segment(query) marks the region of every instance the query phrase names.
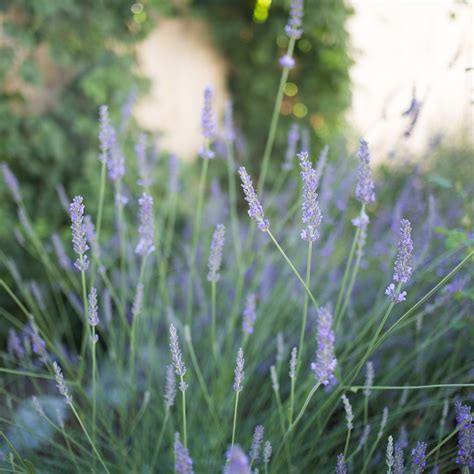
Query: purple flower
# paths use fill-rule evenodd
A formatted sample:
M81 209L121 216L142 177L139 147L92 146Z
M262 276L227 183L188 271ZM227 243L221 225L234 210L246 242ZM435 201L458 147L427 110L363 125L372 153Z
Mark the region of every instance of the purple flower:
M139 242L134 251L141 256L146 257L155 251L154 240L154 229L153 206L153 198L145 193L144 192L139 200L140 211L139 209L139 220L140 224L138 229L139 235Z
M244 333L249 335L253 333L254 329L254 325L256 320L256 295L252 293L247 296L246 300L246 304L243 313L243 317L242 328Z
M248 458L241 448L237 445L228 448L226 455L227 463L223 469L224 474L250 474L250 469L249 462Z
M75 196L70 206L71 225L73 248L75 252L79 257L75 262L74 265L79 271L86 271L89 266L89 261L86 253L89 248L87 244L84 221L84 213L85 207L83 204L83 200L82 196Z
M204 96L203 105L201 113L201 126L202 134L207 144L200 149L200 154L203 159L210 159L214 157L214 152L210 148L211 142L215 139L216 131L216 120L212 104L214 93L212 87L206 86L204 90Z
M335 338L332 329L332 315L326 308L322 307L318 310L317 335L317 342L316 361L311 364L311 368L315 375L317 382L323 385L328 385L334 377L334 373L337 363L334 351L334 346Z
M287 54L284 55L279 58L279 62L280 66L286 69L293 69L295 65L295 59L291 56Z
M302 26L303 11L304 1L302 0L291 0L290 11L290 17L286 26L285 27L285 32L290 38L299 39L302 35L303 31Z
M107 105L102 105L99 109L99 122L100 128L99 135L100 151L99 160L104 163L108 162L110 156L110 152L115 142L115 131L110 123L109 113Z
M267 440L264 445L263 454L263 460L264 464L268 464L270 461L271 456L272 452L272 446L270 442L270 441Z
M51 237L54 249L59 263L62 268L68 270L71 266L71 262L69 258L66 254L64 247L60 238L56 233L53 233Z
M374 185L371 174L370 161L370 153L368 147L368 143L363 139L361 139L358 151L358 156L360 160L358 171L358 180L355 192L356 199L363 204L368 204L375 201Z
M241 180L241 185L245 195L245 199L249 206L248 215L257 222L257 226L260 230L264 232L269 230L269 221L265 218L263 208L259 201L254 189L251 179L246 170L244 166L239 168L239 173Z
M176 394L176 381L173 366L168 365L166 369L166 374L165 397L165 406L169 409L174 405Z
M409 221L405 219L402 219L400 225L400 235L398 245L397 255L394 267L393 281L397 283L397 287L394 282L388 286L385 293L393 303L398 303L404 301L406 297L406 292L400 292L399 288L402 284L406 284L410 279L412 272L411 262L413 250L413 242L411 238L411 226Z
M110 180L114 182L120 180L125 174L125 159L121 149L118 143L114 141L114 142L109 154L109 158L107 162L108 173ZM111 129L115 135L115 131L111 128Z
M184 363L182 359L182 355L181 351L179 347L179 342L177 333L176 329L172 323L169 330L170 336L170 349L172 361L175 371L176 375L182 378L186 372L186 368ZM183 393L187 388L187 384L181 381L179 387L179 388Z
M90 326L95 327L99 324L98 310L97 295L97 291L95 287L92 287L89 294L88 301L88 321ZM98 339L97 333L91 342L96 343Z
M175 457L175 470L176 474L193 474L193 463L188 450L180 441L179 433L175 433L174 451Z
M68 388L65 382L64 377L62 371L60 367L55 360L53 363L53 368L55 373L56 385L60 393L64 398L66 404L72 404L72 397L70 396Z
M456 459L456 463L474 470L474 421L471 413L471 409L468 405L463 405L458 400L455 405L456 409L456 414L457 428L459 428L458 437L458 451Z
M261 425L257 425L254 432L252 440L251 447L249 455L252 462L257 461L259 457L264 435L264 427Z
M426 452L427 444L424 442L418 442L415 447L411 452L413 473L420 474L423 472L426 465Z
M317 229L321 223L322 217L317 198L318 198L317 189L318 180L315 169L313 169L307 152L303 152L298 155L300 162L301 171L300 173L303 183L302 220L305 225L306 223L306 228L302 230L300 235L303 240L310 242L314 242L319 239L319 233Z
M342 453L337 456L336 473L337 474L347 474L347 466L344 459L344 455Z
M234 382L233 387L235 392L239 393L243 388L242 383L244 379L244 364L245 362L243 354L243 349L239 348L238 354L236 360L236 366L234 372Z
M6 163L2 163L2 169L5 183L9 190L12 196L16 203L21 203L22 199L19 186L18 181Z
M7 348L7 352L13 357L17 357L15 358L20 359L25 355L25 351L21 343L21 341L14 329L9 329L8 333Z
M296 150L299 137L299 127L297 123L293 123L290 128L288 133L287 144L284 163L283 162L282 169L288 171L293 169L294 165L293 161L296 154Z
M210 248L210 252L208 262L208 267L209 271L207 276L207 280L211 282L217 282L220 278L219 270L220 270L222 259L222 254L225 238L225 226L222 224L217 224L213 235Z
M297 361L297 347L293 347L291 351L290 366L290 370L289 375L292 380L296 375Z
M403 448L397 443L395 446L394 462L393 467L393 474L405 474L404 457Z

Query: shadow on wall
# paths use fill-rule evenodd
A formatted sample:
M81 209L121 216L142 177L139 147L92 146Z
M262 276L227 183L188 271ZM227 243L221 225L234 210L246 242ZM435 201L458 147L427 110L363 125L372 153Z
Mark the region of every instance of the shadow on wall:
M200 127L200 113L204 88L208 83L215 89L215 105L218 115L222 117L222 111L229 96L226 90L226 75L227 69L225 60L213 44L205 22L195 19L171 18L157 18L157 27L138 48L139 64L139 72L152 80L149 94L138 102L134 112L137 120L141 127L162 132L163 136L159 143L163 148L178 155L182 159L189 160L196 156L202 142Z

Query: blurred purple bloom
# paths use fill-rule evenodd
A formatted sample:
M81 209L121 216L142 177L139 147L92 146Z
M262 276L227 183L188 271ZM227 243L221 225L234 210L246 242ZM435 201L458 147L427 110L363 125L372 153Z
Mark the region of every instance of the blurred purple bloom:
M468 405L463 405L458 400L455 405L456 411L456 416L457 428L459 428L458 437L458 450L456 459L456 463L469 468L470 469L474 469L474 421L471 413L471 409Z
M56 233L53 233L51 237L54 249L59 263L62 268L68 270L71 266L71 262L69 258L66 254L64 247L60 238Z
M317 382L323 385L328 385L334 377L334 371L337 365L337 361L335 357L334 348L335 337L332 328L332 315L326 308L322 307L318 310L317 335L317 342L316 361L311 364L311 368L315 375Z
M140 224L138 230L140 240L134 251L141 256L146 257L155 251L154 240L154 227L153 204L153 198L145 193L144 192L139 200L140 211L139 209L139 220Z
M272 452L272 446L270 442L270 441L267 440L264 445L263 454L263 460L264 464L268 464L270 461L271 456Z
M125 158L119 145L116 141L114 143L111 149L107 163L108 169L108 173L110 180L114 182L120 180L125 174Z
M261 425L257 425L254 432L252 440L250 452L249 454L251 461L256 461L259 459L261 447L263 441L264 433L264 427Z
M99 324L98 309L97 295L97 291L95 287L92 287L89 294L88 301L88 319L89 325L94 327ZM95 342L97 341L92 341Z
M65 403L71 405L72 403L72 398L69 393L69 390L65 382L64 377L62 371L60 367L55 360L53 363L53 368L55 373L56 385L60 393L64 398L65 399Z
M175 376L172 365L168 365L166 368L166 377L165 394L164 399L165 397L165 406L169 409L174 405L176 394L176 381Z
M212 87L206 86L204 90L204 94L203 105L201 113L201 128L202 134L206 141L206 144L200 149L200 156L204 159L209 159L213 158L215 154L210 148L211 142L215 139L216 131L216 119L212 104L214 95L214 91Z
M25 352L20 339L14 329L9 329L8 333L7 346L7 350L8 354L19 359L20 359L24 356Z
M6 163L2 163L2 169L5 183L11 194L16 203L20 203L22 200L21 194L17 178L15 176L12 172L9 167Z
M176 474L193 474L193 463L188 450L180 441L179 433L176 433L175 436L174 448L175 458L175 470Z
M61 205L66 212L68 212L69 208L70 199L67 194L62 184L60 184L56 186L56 191L58 195Z
M368 147L368 143L363 139L361 139L358 151L358 156L360 160L358 171L358 180L355 191L356 199L363 204L368 204L375 201L374 185L371 174L370 161L370 153Z
M110 123L109 113L107 105L102 105L99 109L99 123L100 129L98 137L99 137L100 151L99 160L106 164L109 159L109 155L115 141L115 131Z
M253 292L247 296L246 300L246 304L243 313L243 317L242 328L244 333L249 335L253 333L254 329L254 325L256 320L256 296Z
M269 221L265 218L263 208L259 201L254 189L251 179L246 170L244 166L239 168L239 173L241 180L241 186L243 190L245 195L245 199L249 206L248 215L257 222L257 226L260 230L264 232L269 230Z
M41 311L45 311L46 309L46 305L45 303L43 294L41 289L36 281L32 281L30 284L31 290L36 302L38 306Z
M405 474L404 457L403 448L397 443L395 446L394 462L393 469L393 474Z
M420 474L423 472L426 465L426 452L427 444L424 442L418 442L415 447L411 452L412 462L412 466L414 474Z
M220 270L222 259L222 255L225 238L225 226L222 224L217 224L213 235L210 248L210 252L208 262L208 267L209 271L207 276L207 280L211 282L217 282L220 278L219 270Z
M234 382L233 386L234 390L238 393L243 389L242 383L244 379L244 364L245 362L243 354L243 349L239 348L238 354L236 360L236 366L234 372Z
M302 23L304 2L303 0L291 0L290 11L290 17L286 26L285 27L285 32L290 38L299 39L302 35L303 31L302 27Z
M337 456L336 473L337 474L347 474L347 466L344 459L344 455L342 453Z
M281 168L286 171L292 170L294 166L294 159L296 155L297 145L299 138L299 127L297 123L293 123L290 127L288 134L287 143L287 147L286 149L284 162Z
M303 182L302 201L302 220L305 225L306 223L306 228L302 230L300 235L303 240L310 242L314 242L319 239L319 233L317 229L321 223L322 216L318 201L317 187L318 181L315 169L313 168L307 152L303 152L298 155L300 162L301 171L300 174Z
M293 69L295 65L295 59L291 56L287 54L284 55L279 58L279 62L280 66L286 69Z
M233 447L229 447L226 453L226 458L227 462L223 470L223 474L250 474L250 470L248 457L238 445L234 445Z
M73 248L75 252L79 257L75 262L74 265L79 271L86 271L89 266L89 261L86 253L89 248L87 244L85 231L84 218L84 213L85 207L83 204L83 200L82 196L75 196L70 206L71 225Z

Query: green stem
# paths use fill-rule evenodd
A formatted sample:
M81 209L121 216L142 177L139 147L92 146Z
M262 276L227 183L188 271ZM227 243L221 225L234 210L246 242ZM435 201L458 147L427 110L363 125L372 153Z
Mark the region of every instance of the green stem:
M428 385L406 386L408 385L400 386L372 386L368 387L364 386L344 386L343 389L348 390L355 392L362 389L370 388L370 390L424 390L434 388L459 388L474 387L474 383L467 383L465 384L438 384Z
M82 420L73 404L71 402L70 406L86 437L94 452L107 473L110 474L110 472L105 463L103 459L98 451L87 430Z
M233 425L232 433L231 448L233 448L235 440L236 425L237 417L238 404L239 394L241 392L237 391L236 393L235 400L234 408Z
M316 383L316 384L311 390L306 399L300 412L293 423L290 425L285 435L285 437L289 435L289 434L295 427L296 426L303 416L311 399L319 387L321 383Z
M186 403L185 390L181 390L182 394L182 406L183 426L183 439L185 448L187 448L187 437L186 416ZM180 376L181 385L182 385L184 389L184 383L183 376Z
M215 361L217 361L218 353L218 347L216 337L216 282L212 280L211 285L211 341L214 358Z
M426 455L424 459L426 460L436 452L447 442L458 433L462 426L460 425L447 436L444 440L440 442Z
M351 435L351 429L348 429L347 432L346 440L344 450L344 455L343 453L344 459L346 459Z
M164 421L163 421L158 440L157 444L156 444L152 458L150 470L150 474L156 471L154 469L158 456L160 447L163 439L165 430L167 425L170 413L170 411L168 407L166 409Z
M95 338L96 334L95 330L95 326L92 326L92 337L91 341L92 347L92 435L94 443L96 442L96 387L97 376L96 353L96 345Z

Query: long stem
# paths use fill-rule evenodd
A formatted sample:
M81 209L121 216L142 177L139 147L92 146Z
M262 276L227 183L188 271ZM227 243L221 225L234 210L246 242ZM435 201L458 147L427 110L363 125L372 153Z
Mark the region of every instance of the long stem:
M310 290L301 276L291 261L281 247L269 229L266 231L276 246L279 251L294 273L306 291L309 297L317 310L319 310L319 306L316 300L312 294Z
M258 194L261 195L263 190L268 169L270 159L276 134L277 128L283 96L289 72L289 68L283 68L273 110L268 137L265 145L260 176L258 183ZM287 56L292 56L295 43L295 38L290 38L287 51Z
M301 419L303 416L311 399L316 391L319 387L321 383L316 383L308 395L299 414L298 415L295 420L289 427L285 435L285 438L292 431Z
M84 327L82 343L81 348L81 361L79 375L79 380L81 380L84 372L85 366L85 354L89 332L88 323L88 312L87 289L85 271L83 270L84 262L82 254L80 257L81 273L81 278L82 292L84 312Z
M183 435L184 445L187 449L187 438L186 417L186 403L185 390L181 390L182 394L182 406L183 426ZM184 383L183 376L180 376L181 384L182 384L184 389Z
M95 444L96 438L96 389L97 375L96 352L96 347L95 336L96 338L95 326L92 326L92 336L91 340L92 348L92 437Z
M158 440L157 444L156 444L152 458L150 470L149 472L151 473L155 472L154 469L157 459L159 452L160 447L163 439L165 430L167 425L170 413L170 411L168 407L166 409L164 421L163 421Z
M353 268L350 280L344 299L342 306L338 315L339 324L343 317L349 303L352 292L354 285L360 266L361 259L362 255L360 252L356 257L356 261Z
M234 445L235 439L236 423L237 417L238 403L239 395L239 391L236 392L234 408L233 425L232 434L231 447L235 446Z
M216 282L212 280L211 285L211 341L214 358L215 361L217 361L218 353L218 346L216 338Z
M351 429L348 429L347 432L346 440L344 450L344 455L343 453L344 459L346 459L351 435Z
M99 245L102 225L102 221L104 202L106 183L106 171L107 165L105 159L101 164L101 173L99 194L99 198L97 218L96 227L96 235L97 245ZM91 285L93 286L95 281L96 273L98 263L95 259L92 264L91 279Z
M98 451L87 430L82 420L73 404L71 402L70 406L85 435L93 450L102 465L107 473L110 474L110 472L105 463L103 459Z

